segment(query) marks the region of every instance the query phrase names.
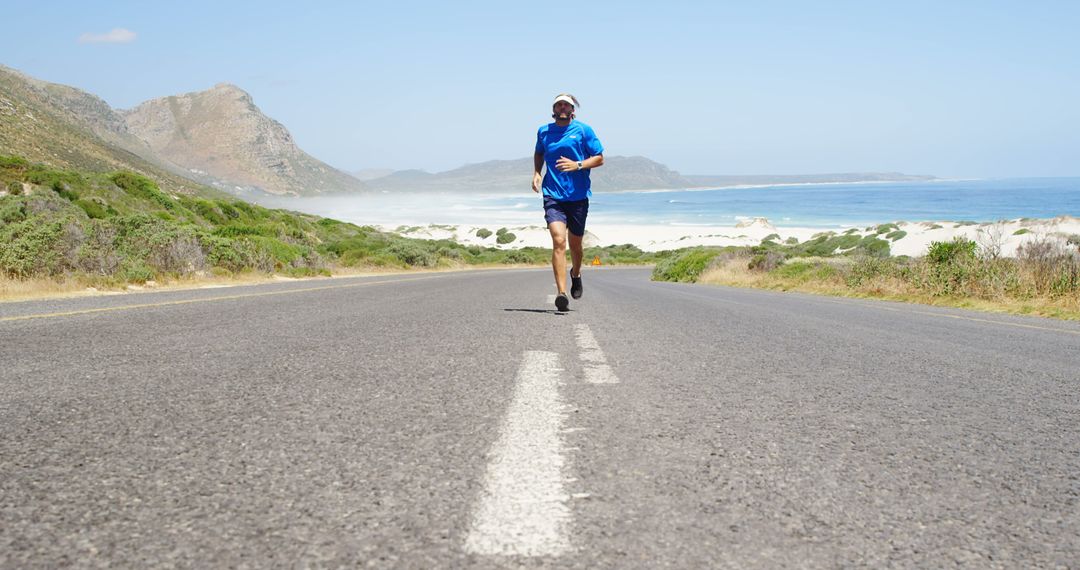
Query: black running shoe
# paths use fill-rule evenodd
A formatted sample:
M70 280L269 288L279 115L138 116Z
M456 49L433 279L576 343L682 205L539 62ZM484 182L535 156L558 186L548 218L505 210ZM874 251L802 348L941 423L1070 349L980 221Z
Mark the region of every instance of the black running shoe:
M555 303L556 307L559 312L564 312L568 310L569 303L569 299L565 293L559 293L555 299Z
M571 274L572 287L571 285L571 296L575 299L581 298L583 291L582 280L580 276L574 278Z

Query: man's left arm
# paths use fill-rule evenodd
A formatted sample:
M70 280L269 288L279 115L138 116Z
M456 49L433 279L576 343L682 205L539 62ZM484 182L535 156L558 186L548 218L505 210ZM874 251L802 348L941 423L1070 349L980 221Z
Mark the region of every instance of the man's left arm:
M584 149L588 157L577 162L565 157L561 157L556 163L556 167L563 172L596 168L604 164L603 151L603 147L595 135L591 128L586 128L583 138Z

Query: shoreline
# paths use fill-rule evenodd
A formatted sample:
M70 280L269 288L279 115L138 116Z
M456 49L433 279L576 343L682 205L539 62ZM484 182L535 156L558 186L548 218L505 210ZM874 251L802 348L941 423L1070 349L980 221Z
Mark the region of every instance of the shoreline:
M659 251L702 246L754 246L770 235L778 244L795 239L800 244L828 231L838 236L849 233L860 237L875 235L890 242L890 255L923 256L932 242L949 241L957 237L969 238L984 247L998 247L1002 256L1014 257L1022 244L1042 240L1056 241L1065 244L1071 235L1080 237L1080 219L1069 215L1046 219L1019 218L994 222L944 221L887 222L870 226L829 229L806 227L775 226L766 218L754 218L732 225L695 225L680 226L649 224L643 225L594 223L586 226L585 247L602 247L629 244L646 251ZM551 241L546 227L540 225L494 224L432 224L402 228L398 226L379 226L384 230L399 233L403 236L424 239L450 239L462 244L511 249L526 247L550 247ZM517 237L512 243L500 245L496 243L495 232L504 227ZM486 229L493 232L488 238L478 238L476 231Z

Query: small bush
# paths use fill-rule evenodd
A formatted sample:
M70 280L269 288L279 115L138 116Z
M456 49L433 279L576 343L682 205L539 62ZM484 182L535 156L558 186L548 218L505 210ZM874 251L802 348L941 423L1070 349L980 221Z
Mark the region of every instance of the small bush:
M111 174L109 178L115 185L134 197L151 200L168 210L174 210L177 206L176 202L167 195L159 190L156 184L150 179L128 171L122 171Z
M6 155L0 155L0 168L15 170L24 170L30 166L30 163L24 158L18 156Z
M135 264L125 268L122 273L122 278L127 281L133 283L142 284L155 278L155 273L153 269L143 264Z
M882 234L891 232L899 230L899 226L894 223L887 223L876 226L875 231L876 234Z
M974 258L977 247L976 242L962 237L958 237L953 240L948 242L932 242L926 255L926 259L931 263L935 265L942 265L961 261Z
M777 269L784 262L784 255L773 251L765 252L753 256L750 260L747 267L753 271L761 271L768 272Z
M508 244L516 241L517 237L516 235L508 231L497 235L496 239L496 243L501 244Z
M17 196L22 194L23 190L22 182L17 181L13 180L7 184L7 190L10 195Z
M1012 236L1013 235L1017 236L1026 234L1030 233L1030 229L1026 228L1022 228L1013 232Z
M892 263L889 259L873 256L860 256L856 260L846 271L844 277L845 283L852 288L857 288L873 280L891 275L893 267Z
M903 230L895 230L885 235L885 238L894 242L905 237L907 234L907 232Z
M477 230L475 235L481 239L486 239L492 235L491 231L485 228L482 228Z
M776 276L785 279L789 279L804 282L812 280L827 280L832 278L836 273L836 269L831 266L826 264L806 261L791 261L780 266L771 273Z
M108 213L105 207L92 200L81 199L74 202L92 219L102 219L108 217Z
M651 279L659 281L696 282L699 276L709 267L711 262L720 254L721 250L696 248L678 252L659 261L654 268Z
M878 238L873 235L868 235L863 238L855 251L860 254L882 258L889 257L891 249L888 241Z
M418 242L398 241L387 248L386 252L400 260L404 265L427 267L434 267L438 261L438 256Z
M220 200L215 201L215 202L219 211L225 216L230 219L235 219L240 217L241 215L240 211L235 208L228 202Z
M79 200L79 195L68 187L65 183L59 180L54 180L50 186L52 190L62 197L72 202Z
M27 217L23 200L5 200L0 202L0 221L4 224L9 224L21 221Z
M534 261L529 254L521 250L510 250L506 255L504 259L506 263L526 264Z

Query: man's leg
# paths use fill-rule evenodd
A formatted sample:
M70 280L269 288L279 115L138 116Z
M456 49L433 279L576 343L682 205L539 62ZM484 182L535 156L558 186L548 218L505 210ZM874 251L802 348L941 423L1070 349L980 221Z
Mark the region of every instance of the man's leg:
M568 232L569 238L569 244L572 260L572 267L571 276L580 277L581 273L583 258L583 236L576 235L571 232Z
M565 258L567 243L567 227L565 223L561 222L551 222L548 226L552 239L553 248L552 259L552 265L558 293L566 293L566 262Z

